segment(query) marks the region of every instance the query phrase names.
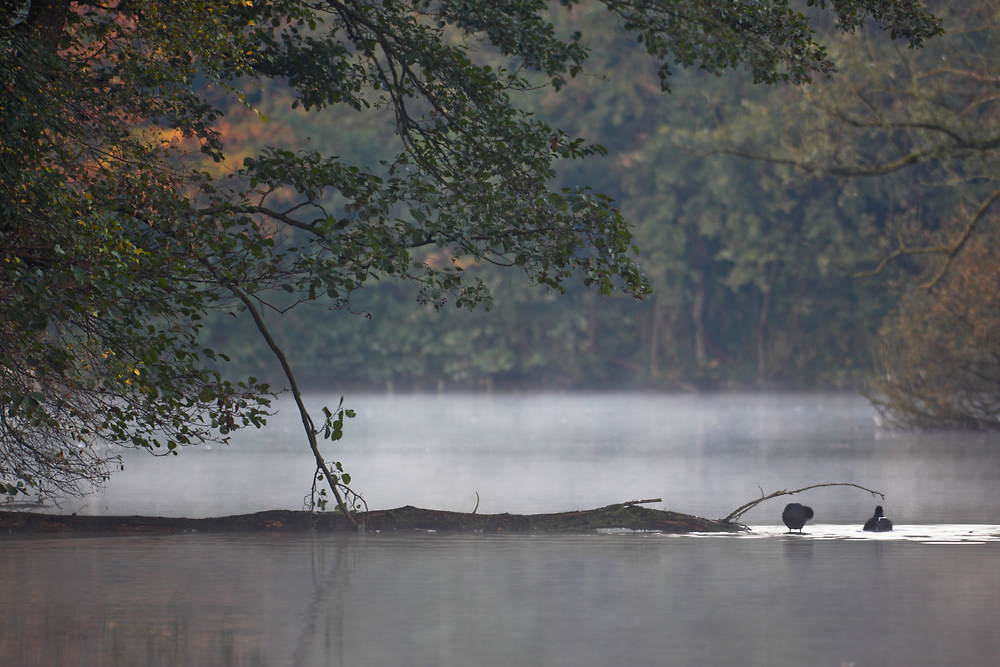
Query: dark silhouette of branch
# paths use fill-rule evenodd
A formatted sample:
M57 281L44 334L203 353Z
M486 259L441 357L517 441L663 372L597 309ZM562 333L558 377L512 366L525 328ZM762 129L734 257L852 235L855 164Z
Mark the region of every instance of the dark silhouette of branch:
M857 488L870 493L874 496L878 496L884 500L886 494L852 483L821 483L790 491L786 490L777 491L767 495L758 487L761 491L761 498L752 501L740 506L726 517L718 521L728 523L734 523L745 513L767 500L784 495L790 495L802 492L807 490L821 487L840 486L848 486Z
M241 287L232 281L221 276L207 260L202 259L202 264L206 266L221 284L227 288L248 310L259 332L281 366L298 409L307 438L318 468L323 474L336 500L338 506L347 518L357 527L358 523L351 513L339 490L341 483L335 479L320 450L317 438L317 430L311 417L306 408L294 374L284 352L271 335L253 298Z

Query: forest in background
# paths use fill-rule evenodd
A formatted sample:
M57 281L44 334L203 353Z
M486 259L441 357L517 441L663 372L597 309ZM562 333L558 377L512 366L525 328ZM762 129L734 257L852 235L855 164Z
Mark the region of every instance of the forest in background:
M265 425L276 385L288 385L316 466L314 505L323 509L327 489L348 517L358 508L349 473L320 449L323 441L337 442L353 412L342 402L313 420L301 389L682 389L862 386L884 413L909 426L1000 426L1000 310L993 205L997 200L997 10L992 2L933 3L946 25L913 0L808 0L799 12L783 0L741 3L593 0L466 2L458 0L390 0L313 3L300 0L148 0L102 4L50 0L0 5L0 169L0 246L3 254L0 495L87 494L121 465L117 445L167 454L198 443L223 443L239 428ZM864 40L839 41L864 26Z
M641 302L621 295L601 296L578 284L564 294L510 282L509 276L486 265L463 266L488 281L495 297L491 311L420 305L415 287L387 281L358 293L345 311L310 304L268 317L303 386L330 389L576 389L861 388L883 361L885 344L900 340L899 313L923 297L912 295L928 263L920 254L902 253L874 276L858 276L907 243L953 230L956 213L984 186L983 179L941 172L940 162L865 175L816 165L849 154L873 164L907 148L891 131L863 138L861 146L843 147L854 139L832 127L829 99L843 99L873 77L883 82L898 74L891 63L920 68L934 62L958 30L918 53L872 34L851 37L842 53L831 33L839 73L804 87L755 85L739 71L722 78L682 69L669 78L670 94L662 93L653 62L627 35L592 29L616 19L603 8L582 6L550 16L559 32L581 31L592 53L587 69L558 92L543 88L529 101L533 112L553 125L605 147L608 155L560 164L556 186L587 185L614 198L633 227L640 262L655 293ZM390 118L340 109L321 118L292 107L292 95L278 86L248 98L254 111L230 103L220 127L234 166L276 135L361 164L374 164L398 150ZM206 346L227 350L232 359L225 373L279 381L280 370L244 316L218 316L206 322ZM969 15L931 7L952 26L967 25ZM898 100L872 97L865 101L888 115ZM977 49L992 52L993 28L978 34ZM462 258L441 256L435 261L462 263ZM475 53L488 62L495 56L483 49Z

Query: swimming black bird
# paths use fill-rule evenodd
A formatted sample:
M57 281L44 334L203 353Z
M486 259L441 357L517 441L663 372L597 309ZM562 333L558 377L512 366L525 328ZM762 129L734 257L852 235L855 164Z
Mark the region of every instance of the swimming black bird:
M864 525L863 530L875 532L884 532L891 531L893 527L893 523L884 516L884 515L882 506L877 506L873 517L869 518Z
M789 528L789 532L793 530L797 530L801 531L806 521L814 517L814 512L810 507L795 503L789 503L785 508L782 514L782 519L785 525Z

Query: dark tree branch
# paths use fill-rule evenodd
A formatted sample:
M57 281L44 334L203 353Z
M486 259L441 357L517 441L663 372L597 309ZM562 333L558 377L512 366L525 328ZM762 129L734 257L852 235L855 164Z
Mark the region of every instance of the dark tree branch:
M786 490L777 491L765 496L761 488L761 498L749 502L739 507L723 519L719 519L720 522L729 523L736 522L741 516L761 503L768 500L785 495L791 495L815 488L835 486L848 486L857 488L870 493L874 496L878 496L884 499L886 494L852 483L824 483L813 485L790 491Z
M339 491L340 482L335 479L319 448L315 425L305 405L294 374L284 353L271 334L259 310L250 295L238 285L220 275L210 263L203 259L202 264L211 271L221 285L229 289L248 310L259 332L278 361L287 380L300 415L301 420L317 465L322 472L332 492L341 511L357 526L357 521L351 513Z

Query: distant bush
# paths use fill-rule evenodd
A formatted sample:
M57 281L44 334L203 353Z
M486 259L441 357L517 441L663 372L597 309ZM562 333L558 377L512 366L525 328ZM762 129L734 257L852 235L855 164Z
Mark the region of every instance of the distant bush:
M890 425L926 428L1000 428L1000 252L995 237L979 239L965 249L945 279L930 290L916 290L905 299L895 315L887 319L883 329L882 373L871 381L869 396Z

